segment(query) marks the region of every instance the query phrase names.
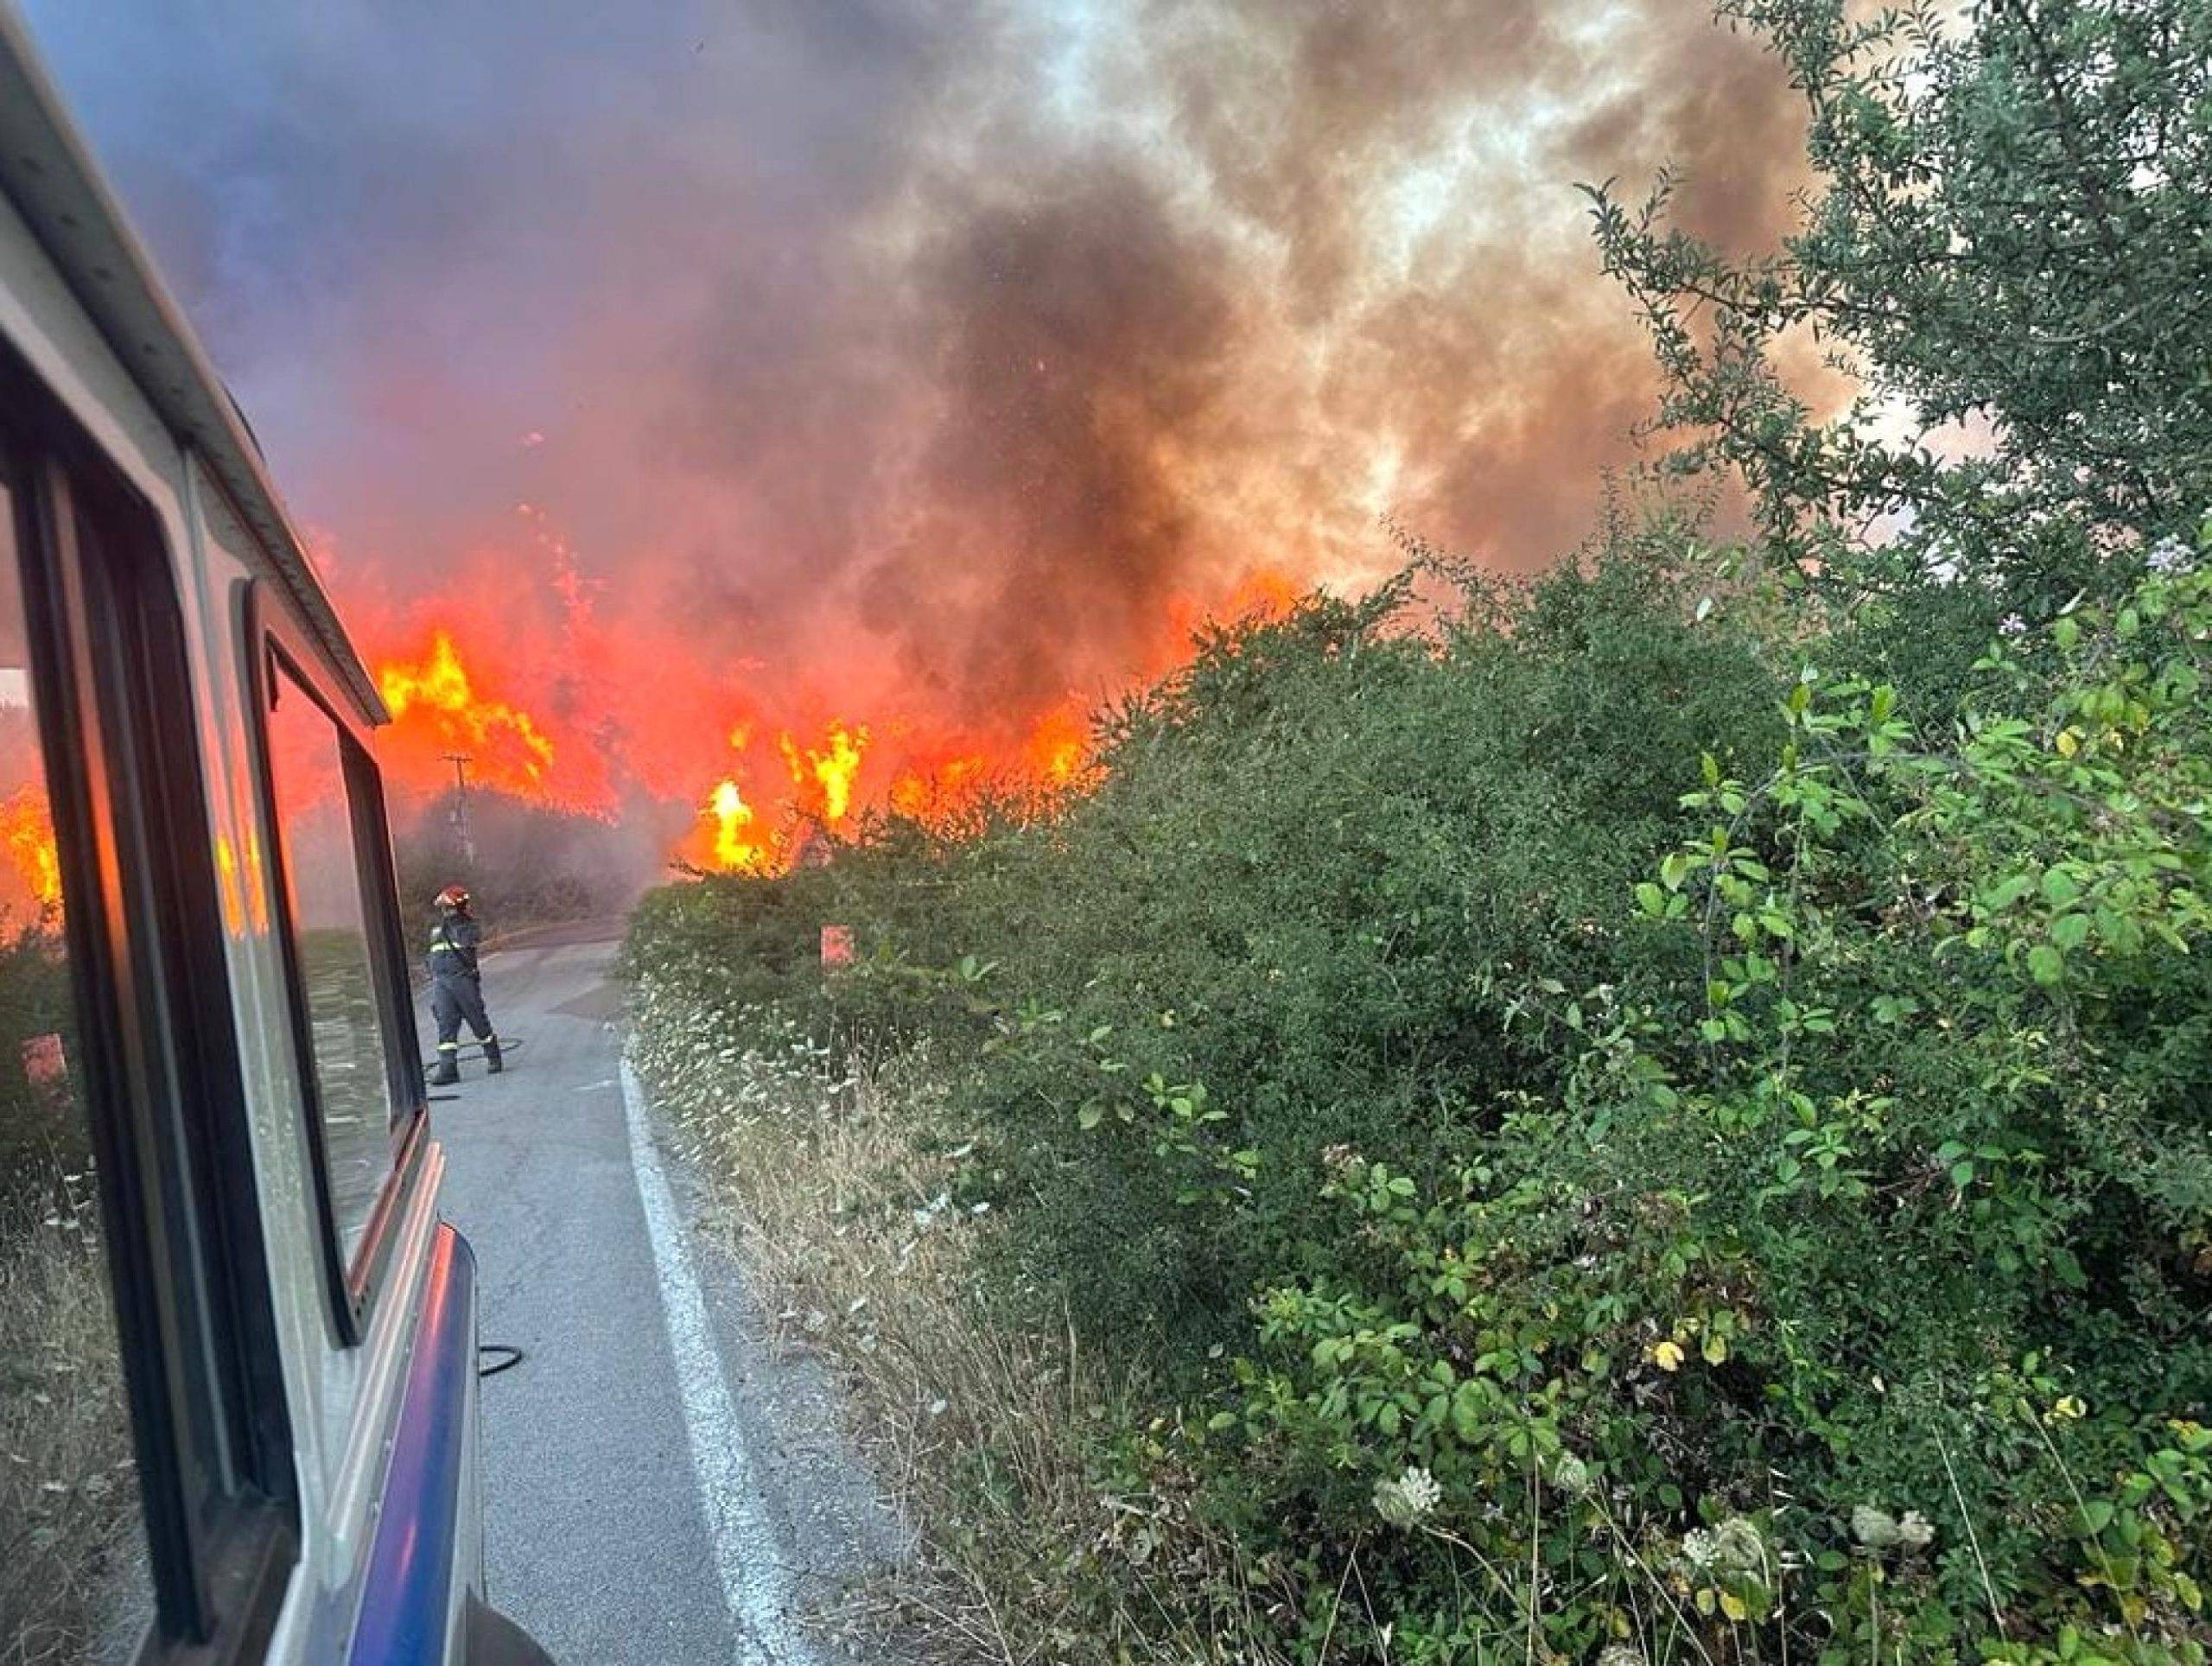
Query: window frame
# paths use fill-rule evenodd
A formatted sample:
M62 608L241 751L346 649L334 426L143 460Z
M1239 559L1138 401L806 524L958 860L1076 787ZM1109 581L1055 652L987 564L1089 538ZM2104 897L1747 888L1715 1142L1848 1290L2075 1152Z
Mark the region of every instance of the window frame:
M365 1339L429 1142L428 1103L399 913L389 822L379 771L368 745L369 731L313 639L282 605L267 605L261 581L246 579L238 585L238 614L245 658L243 677L248 747L267 862L273 932L282 963L308 1156L332 1322L342 1345L356 1346ZM347 1257L332 1185L312 1027L293 912L289 866L271 760L268 723L283 677L330 721L339 748L385 1058L388 1097L392 1109L391 1164L352 1256Z
M94 1153L105 1260L130 1427L155 1612L141 1661L226 1661L259 1657L299 1558L300 1513L294 1451L221 913L184 606L164 518L10 344L0 341L0 440L11 483L10 537L22 596L27 671L63 887L62 923L80 1056L71 1064Z

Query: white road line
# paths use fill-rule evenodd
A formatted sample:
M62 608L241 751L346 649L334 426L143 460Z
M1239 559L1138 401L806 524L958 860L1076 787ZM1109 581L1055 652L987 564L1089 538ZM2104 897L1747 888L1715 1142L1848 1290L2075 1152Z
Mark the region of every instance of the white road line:
M754 1473L715 1345L680 1216L652 1144L641 1085L626 1059L620 1070L631 1154L654 1258L697 1485L723 1597L736 1637L738 1666L811 1666L810 1652L795 1634L788 1618L790 1580L773 1532L762 1512Z

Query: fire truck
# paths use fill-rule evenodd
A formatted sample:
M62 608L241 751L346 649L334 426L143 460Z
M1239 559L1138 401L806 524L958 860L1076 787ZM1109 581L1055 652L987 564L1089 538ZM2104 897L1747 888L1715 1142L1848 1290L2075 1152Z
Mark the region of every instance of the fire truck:
M479 1517L477 1294L470 1248L440 1217L442 1155L426 1102L374 736L385 709L272 485L254 436L125 220L14 14L0 1L0 1658L38 1661L479 1663L545 1658L486 1598Z

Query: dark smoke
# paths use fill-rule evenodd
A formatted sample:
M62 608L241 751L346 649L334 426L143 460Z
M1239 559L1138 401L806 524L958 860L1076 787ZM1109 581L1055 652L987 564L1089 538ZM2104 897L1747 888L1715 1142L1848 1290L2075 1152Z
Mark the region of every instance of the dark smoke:
M1573 547L1653 391L1645 351L1624 302L1599 278L1574 181L1681 169L1688 223L1738 248L1774 239L1802 168L1796 105L1775 63L1684 0L1012 0L1004 4L783 0L613 8L594 0L281 7L265 0L32 0L37 29L310 521L329 533L344 600L432 590L478 621L557 620L547 572L505 556L518 501L564 528L610 649L593 677L552 653L544 696L594 717L608 745L644 747L647 719L607 691L658 683L714 747L715 687L771 684L810 708L930 710L965 723L1102 689L1154 658L1172 601L1219 595L1254 567L1348 580L1389 563L1382 514L1504 569L1531 569Z

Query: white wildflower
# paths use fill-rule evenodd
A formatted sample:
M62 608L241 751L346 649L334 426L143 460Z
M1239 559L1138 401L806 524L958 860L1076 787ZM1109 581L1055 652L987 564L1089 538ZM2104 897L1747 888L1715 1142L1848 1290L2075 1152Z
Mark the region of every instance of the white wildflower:
M1575 1496L1584 1495L1592 1488L1592 1478L1587 1463L1573 1453L1563 1453L1554 1461L1552 1478L1554 1486L1563 1492Z
M1734 1516L1721 1523L1713 1536L1715 1559L1726 1565L1745 1572L1761 1570L1767 1562L1765 1542L1757 1525L1745 1517Z
M2146 564L2152 572L2170 574L2188 569L2195 564L2196 554L2183 541L2170 536L2158 541L2147 554Z
M1373 1494L1374 1506L1385 1522L1395 1527L1408 1528L1433 1511L1442 1494L1439 1485L1427 1469L1410 1466L1399 1476L1377 1481Z
M1902 1535L1898 1522L1887 1512L1870 1505L1862 1504L1853 1508L1850 1519L1850 1528L1853 1537L1864 1547L1878 1550L1893 1548L1900 1542Z

